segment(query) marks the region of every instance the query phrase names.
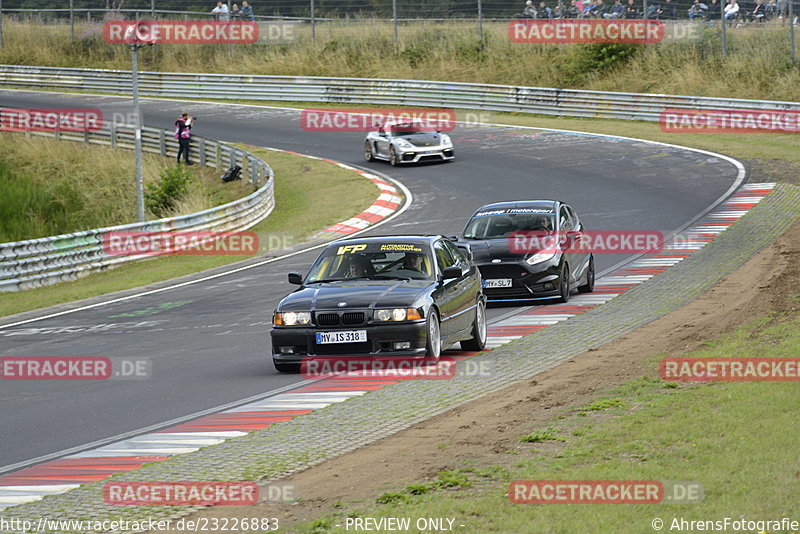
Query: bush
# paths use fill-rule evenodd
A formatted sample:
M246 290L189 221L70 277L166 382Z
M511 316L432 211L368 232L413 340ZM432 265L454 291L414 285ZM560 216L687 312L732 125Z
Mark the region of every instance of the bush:
M147 185L144 197L146 208L155 216L159 218L166 217L179 201L184 198L188 190L190 182L194 176L192 172L186 167L177 166L173 168L168 168L161 172L160 179L157 183Z

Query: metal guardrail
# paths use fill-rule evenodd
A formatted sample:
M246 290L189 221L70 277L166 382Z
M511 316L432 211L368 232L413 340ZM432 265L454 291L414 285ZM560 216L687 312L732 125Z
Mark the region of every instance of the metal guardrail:
M267 217L274 208L274 173L266 162L247 152L214 140L193 136L193 156L202 165L219 169L235 164L241 165L243 179L252 184L256 191L244 198L196 213L175 217L28 240L0 244L0 292L13 292L73 280L95 271L102 271L126 262L152 257L152 255L109 255L104 248L104 238L112 232L151 232L166 233L184 231L219 232L223 234L246 230ZM133 127L111 123L96 132L77 133L55 132L33 132L28 134L108 146L133 149L134 133ZM145 126L142 131L142 151L173 157L177 155L178 145L171 132Z
M586 117L657 121L661 112L668 108L690 109L799 110L800 103L654 94L599 92L580 90L453 82L287 76L178 73L139 72L139 91L142 96L196 98L199 94L206 98L222 99L335 103L360 103L386 105L425 106L528 113L572 117ZM126 94L130 91L131 75L130 71L0 65L0 86L29 87L63 90Z

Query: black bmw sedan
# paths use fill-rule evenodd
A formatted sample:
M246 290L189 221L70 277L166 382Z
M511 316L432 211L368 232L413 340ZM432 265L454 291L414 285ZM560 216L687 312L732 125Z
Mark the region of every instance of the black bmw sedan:
M298 372L303 361L317 357L402 357L436 362L442 350L457 342L466 350L482 350L486 341L485 297L482 290L480 273L466 253L444 236L387 236L338 241L325 248L304 278L299 273L289 273L289 282L300 286L297 290L281 300L273 316L273 327L271 331L273 362L279 372Z
M587 230L573 209L562 202L555 200L529 200L489 204L478 209L469 220L461 237L469 246L482 276L483 287L489 301L543 300L568 301L572 290L576 289L580 292L593 292L595 278L594 255L578 247L569 246Z

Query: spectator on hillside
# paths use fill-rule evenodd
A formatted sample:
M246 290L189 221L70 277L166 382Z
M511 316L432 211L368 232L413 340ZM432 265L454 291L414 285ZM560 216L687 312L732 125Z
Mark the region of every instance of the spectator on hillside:
M532 19L537 18L537 12L533 4L533 0L527 0L526 5L524 9L522 14L522 18L530 18Z
M677 8L677 3L670 0L666 0L659 10L659 20L677 20L678 11Z
M690 21L700 18L705 18L708 6L698 0L694 0L693 5L689 8L688 13Z
M763 0L757 0L754 8L751 15L752 20L756 22L765 22L766 18L766 6L763 2Z
M636 19L638 16L638 9L635 3L635 0L627 0L627 3L625 7L625 19Z
M605 14L607 13L607 9L603 1L604 0L596 0L594 4L590 10L590 14L591 18L604 18Z
M553 10L549 7L547 7L544 1L540 1L537 18L542 19L551 19L554 17Z
M214 19L220 21L230 21L229 13L227 5L220 1L218 1L216 7L212 11L213 16L214 14Z
M602 16L606 19L620 19L624 17L625 13L625 7L622 5L620 0L615 0L614 5Z
M781 21L782 26L786 22L788 11L788 0L777 0L777 13L778 17Z
M253 8L247 0L242 1L241 15L242 19L249 21L254 21L255 19Z
M240 19L241 15L240 9L238 5L239 4L233 4L231 7L231 20L232 20L236 21Z
M653 3L648 3L647 12L644 18L649 19L658 20L661 14L661 8L659 4L652 2Z
M710 23L714 23L721 18L721 8L719 0L711 0L706 15L706 20Z
M725 21L729 21L731 26L736 18L737 18L740 8L736 0L730 0L730 2L724 9L724 17Z

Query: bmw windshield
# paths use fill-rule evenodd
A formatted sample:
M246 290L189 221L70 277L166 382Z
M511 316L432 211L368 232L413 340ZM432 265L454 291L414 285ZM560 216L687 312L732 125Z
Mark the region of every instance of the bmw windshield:
M314 264L305 281L306 284L364 279L413 280L433 279L434 265L429 248L425 245L416 243L357 243L355 244L343 244L327 248Z

